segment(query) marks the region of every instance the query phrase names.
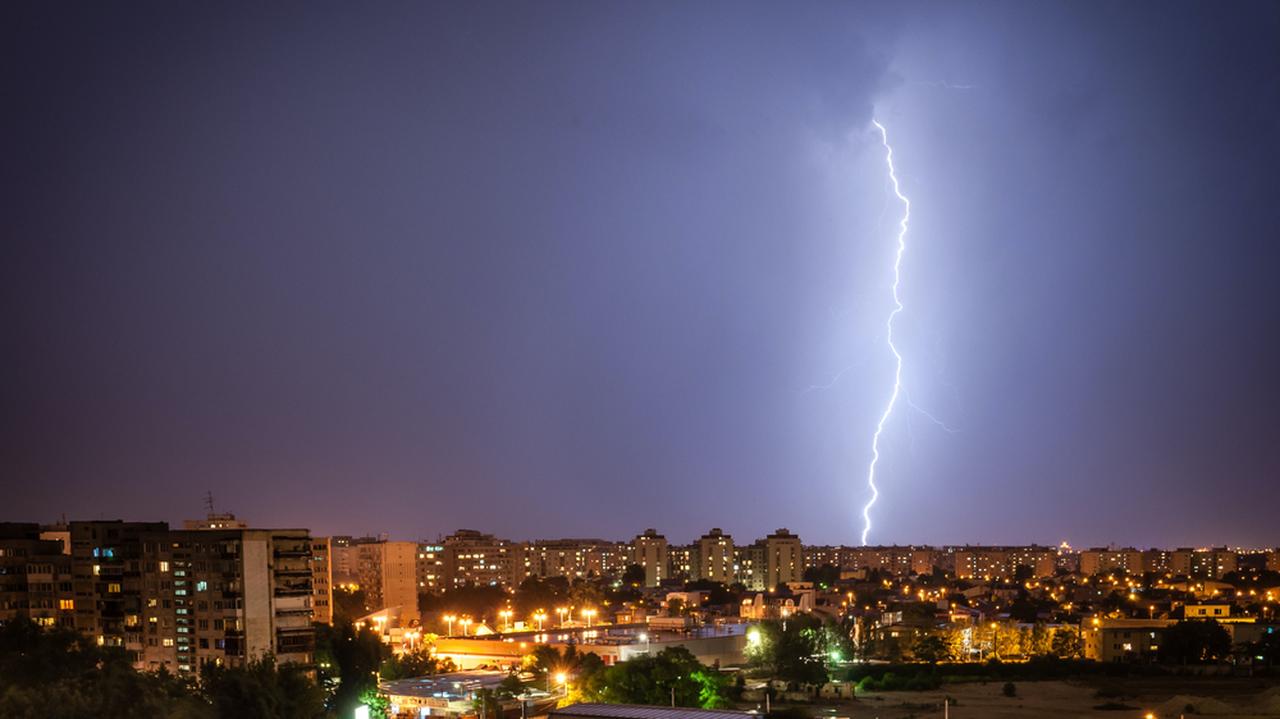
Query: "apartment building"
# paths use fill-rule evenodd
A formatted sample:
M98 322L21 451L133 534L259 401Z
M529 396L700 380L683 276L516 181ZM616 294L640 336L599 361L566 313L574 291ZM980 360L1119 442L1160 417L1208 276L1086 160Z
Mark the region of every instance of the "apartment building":
M74 627L74 601L70 555L65 553L62 541L58 539L46 539L39 525L23 523L0 523L0 624L19 618L27 618L43 626L55 626Z
M656 529L648 528L633 540L631 547L631 563L642 566L645 571L645 586L650 587L658 586L661 582L669 577L669 549L666 537L657 533Z
M734 562L735 549L732 536L724 533L720 528L714 528L698 539L695 545L691 570L691 578L719 582L727 585L736 581L735 560Z
M524 567L522 545L474 530L460 529L443 539L445 587L449 588L467 585L514 587L527 576Z
M306 529L228 529L170 530L165 523L71 522L75 627L102 645L120 647L130 654L139 669L166 669L181 673L195 672L204 661L237 666L270 653L283 663L310 664L314 647L312 542Z

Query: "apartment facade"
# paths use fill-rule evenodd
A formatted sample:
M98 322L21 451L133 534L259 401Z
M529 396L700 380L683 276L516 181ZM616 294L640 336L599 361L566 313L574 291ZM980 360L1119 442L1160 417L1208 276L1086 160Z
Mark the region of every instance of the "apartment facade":
M650 587L658 586L663 580L669 578L669 549L666 537L658 533L655 529L649 528L635 538L632 543L631 563L642 566L645 571L645 586Z

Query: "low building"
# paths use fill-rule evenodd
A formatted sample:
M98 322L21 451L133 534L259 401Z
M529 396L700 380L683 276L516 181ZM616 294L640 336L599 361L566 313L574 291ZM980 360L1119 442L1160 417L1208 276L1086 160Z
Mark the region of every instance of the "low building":
M726 710L709 710L689 708L663 707L635 705L580 703L554 709L550 713L548 719L745 719L759 715L751 712Z
M510 675L505 671L460 671L450 673L380 682L379 690L388 700L391 716L401 719L421 719L428 716L457 718L476 716L476 698L481 690L494 690ZM522 696L496 702L497 706L485 706L484 716L502 718L545 714L564 694L532 691Z
M1152 662L1156 660L1161 640L1166 629L1177 622L1173 620L1159 619L1119 619L1104 618L1082 621L1080 632L1085 658L1101 662Z

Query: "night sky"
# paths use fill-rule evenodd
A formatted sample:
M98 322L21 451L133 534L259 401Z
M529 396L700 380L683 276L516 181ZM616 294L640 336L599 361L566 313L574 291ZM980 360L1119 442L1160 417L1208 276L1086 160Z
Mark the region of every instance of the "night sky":
M7 2L0 12L3 61L0 436L0 520L200 517L204 493L255 524L419 539L470 526L513 538L632 535L652 525L682 543L717 525L746 542L784 525L811 542L857 544L872 428L890 393L894 361L884 341L897 215L874 117L887 125L912 213L897 332L909 400L954 430L901 403L886 429L871 543L1280 544L1280 4L1259 2L895 3L73 3Z

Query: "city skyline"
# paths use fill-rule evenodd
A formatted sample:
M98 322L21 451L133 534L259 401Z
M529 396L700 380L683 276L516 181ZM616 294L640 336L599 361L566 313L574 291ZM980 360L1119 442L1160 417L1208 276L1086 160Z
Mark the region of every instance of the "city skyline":
M874 119L887 129L911 220L894 329L905 390L881 437L871 544L1058 544L1082 546L1278 546L1272 499L1280 473L1280 323L1277 264L1280 73L1276 5L1022 3L629 6L585 3L350 5L322 2L281 7L22 3L5 11L13 61L0 71L12 108L0 121L7 152L0 179L10 205L0 275L0 315L9 349L0 381L0 521L114 518L173 522L201 515L204 493L256 525L305 527L321 535L379 533L406 538L471 526L513 537L628 535L652 525L670 536L695 537L713 525L747 538L787 526L815 544L857 544L873 435L896 369L885 344L898 210Z

